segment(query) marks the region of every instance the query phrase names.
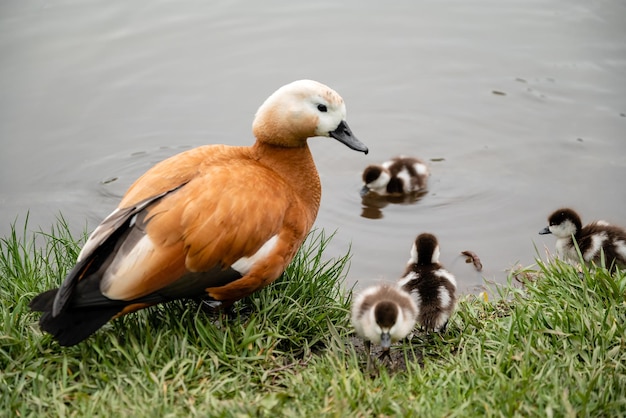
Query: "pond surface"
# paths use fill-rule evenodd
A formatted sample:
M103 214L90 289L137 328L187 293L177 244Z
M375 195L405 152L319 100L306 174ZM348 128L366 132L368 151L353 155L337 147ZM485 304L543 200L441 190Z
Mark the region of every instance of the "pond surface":
M257 108L277 87L297 79L311 78L329 85L345 98L351 130L371 149L366 157L324 137L310 140L323 185L323 198L316 226L335 234L326 256L341 256L351 247L352 261L346 284L360 287L385 279L396 279L402 272L416 234L427 231L439 236L443 262L456 276L463 292L478 292L484 279L504 283L510 266L532 264L545 247L554 249L554 237L537 235L551 210L568 205L580 211L584 221L601 218L626 226L626 5L619 1L552 0L404 1L263 1L72 1L4 0L0 6L0 236L5 236L16 219L19 226L29 212L29 228L47 230L61 213L76 232L91 230L114 208L127 187L152 164L188 148L210 143L252 144L251 121ZM427 193L414 202L396 203L363 201L359 193L363 167L402 154L428 160L432 172ZM478 274L459 252L472 249L482 260L485 269Z

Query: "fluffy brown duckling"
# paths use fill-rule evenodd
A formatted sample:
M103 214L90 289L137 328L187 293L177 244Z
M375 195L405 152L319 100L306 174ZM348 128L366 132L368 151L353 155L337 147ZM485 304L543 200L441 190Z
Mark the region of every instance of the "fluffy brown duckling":
M391 344L404 338L413 330L418 312L417 308L413 300L408 294L392 284L382 284L369 287L360 292L352 304L352 323L356 332L364 341L368 358L368 369L370 365L371 343L380 344L383 350L380 358L388 357Z
M562 208L553 212L548 218L549 225L540 231L539 234L552 234L557 238L556 245L556 253L563 260L574 264L580 261L576 246L577 245L585 262L594 262L599 265L603 254L607 268L614 268L615 266L626 267L626 230L622 228L603 221L595 221L583 227L580 216L573 210L568 208Z
M411 256L403 276L398 283L400 287L411 295L419 311L418 322L426 332L433 331L437 332L444 331L456 304L456 291L457 285L455 277L439 263L439 245L436 237L429 233L422 233L416 239L410 252Z
M379 165L370 165L366 167L362 175L364 186L361 193L366 193L370 191L382 196L390 195L395 196L413 193L425 189L427 185L427 181L430 174L428 167L423 161L417 158L399 156L394 158Z

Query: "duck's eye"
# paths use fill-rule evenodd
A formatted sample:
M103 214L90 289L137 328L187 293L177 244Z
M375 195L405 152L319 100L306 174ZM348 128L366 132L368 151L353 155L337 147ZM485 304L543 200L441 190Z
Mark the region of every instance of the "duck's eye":
M317 107L317 109L321 112L327 112L327 110L328 110L326 105L322 104L318 104Z

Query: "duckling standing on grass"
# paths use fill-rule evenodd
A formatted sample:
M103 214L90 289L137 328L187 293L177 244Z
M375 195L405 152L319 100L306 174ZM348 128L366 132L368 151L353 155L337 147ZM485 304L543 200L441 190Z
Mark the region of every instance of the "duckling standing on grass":
M368 149L352 133L345 121L346 111L343 99L329 87L311 80L300 80L279 88L258 109L252 126L256 141L252 146L207 145L171 157L152 167L129 188L119 205L93 232L80 252L75 266L58 289L52 289L37 296L29 303L32 310L43 312L39 322L42 329L55 337L62 346L74 345L86 338L112 319L149 306L177 299L202 297L219 302L225 307L269 284L279 277L293 258L313 225L319 208L321 193L320 179L307 142L308 137L332 137L352 149L366 153Z
M366 167L362 175L362 179L365 184L362 191L364 193L371 191L382 196L389 195L399 195L408 194L422 190L426 188L428 178L430 174L428 167L423 161L417 158L407 157L400 157L394 158L379 165L371 165Z
M411 295L419 310L418 322L426 332L433 331L437 332L444 331L456 304L456 298L455 294L457 286L455 277L439 263L439 247L437 239L434 235L427 233L422 233L416 239L410 252L411 256L403 277L398 282L399 286Z
M367 355L367 364L369 370L370 362L371 343L380 344L383 350L380 360L389 355L389 351L391 344L404 338L413 330L418 312L415 304L411 297L396 286L388 284L382 284L367 288L360 293L354 301L352 309L352 323L358 335L364 339Z
M561 208L552 213L548 218L549 226L539 231L539 235L552 234L557 238L556 245L556 254L564 260L571 263L578 263L580 259L573 240L575 240L585 262L593 262L600 264L603 255L607 267L612 269L616 266L626 267L626 230L603 221L593 222L583 227L580 216L573 210L568 208Z

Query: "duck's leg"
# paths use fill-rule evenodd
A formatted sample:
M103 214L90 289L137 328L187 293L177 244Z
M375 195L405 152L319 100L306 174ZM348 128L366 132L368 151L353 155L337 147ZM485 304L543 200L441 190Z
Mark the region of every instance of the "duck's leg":
M395 363L393 359L390 354L390 348L388 347L386 348L384 348L383 351L378 358L381 362L385 360L387 358L393 370L394 367L395 369Z
M447 319L444 324L443 324L439 330L439 333L444 333L446 331L447 327L449 321Z
M369 340L365 340L364 344L365 346L367 358L367 361L366 370L369 371L371 370L371 343Z
M202 297L193 299L199 304L200 308L206 315L211 316L217 316L227 318L231 318L235 316L236 312L234 306L232 302L217 301L209 298Z

